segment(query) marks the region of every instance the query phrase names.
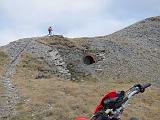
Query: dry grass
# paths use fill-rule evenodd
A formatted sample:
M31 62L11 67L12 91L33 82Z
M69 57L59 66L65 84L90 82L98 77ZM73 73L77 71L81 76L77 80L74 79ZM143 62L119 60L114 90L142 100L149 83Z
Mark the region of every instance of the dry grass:
M4 87L2 83L0 81L0 96L4 91ZM0 100L1 102L1 97Z
M75 47L74 43L70 41L69 40L69 39L62 37L64 36L55 35L54 36L44 37L37 40L37 41L50 46L55 46L63 48L67 48L65 47L71 48Z
M8 57L1 48L0 50L0 75L3 75L5 71L5 65L9 62L9 58Z
M75 46L79 48L79 47L83 47L84 48L85 47L86 48L88 44L87 38L74 38L72 39L68 39L75 44Z
M122 81L107 79L109 80L95 81L87 80L78 82L68 81L63 80L59 78L55 77L48 79L42 79L38 80L33 78L37 73L36 67L38 69L39 65L36 63L40 62L38 61L31 62L30 67L23 67L23 65L27 59L24 57L21 62L19 66L16 74L13 80L19 91L21 98L20 102L17 105L17 109L20 114L12 120L29 120L33 119L38 120L73 120L77 114L78 115L90 117L92 113L100 99L104 94L104 93L113 89L120 90L126 90L136 82L134 80L130 81ZM129 106L124 112L122 119L125 120L129 120L130 117L136 117L142 120L159 120L160 116L159 114L160 108L160 96L159 92L160 88L154 85L143 94L138 95L131 101ZM27 58L31 58L28 55ZM34 69L31 69L32 65Z
M62 36L57 35L53 35L55 36L45 37L41 38L37 40L37 41L47 45L54 46L52 45L63 48L69 47L67 48L73 48L73 47L81 49L82 48L86 48L88 43L86 39L88 38L72 38L74 39L70 38L66 38Z
M1 80L1 76L3 76L5 72L5 65L8 65L6 64L10 61L9 60L8 56L4 53L3 49L0 48L0 78ZM6 101L6 100L3 96L3 95L5 91L5 89L3 83L0 81L0 103L2 103Z

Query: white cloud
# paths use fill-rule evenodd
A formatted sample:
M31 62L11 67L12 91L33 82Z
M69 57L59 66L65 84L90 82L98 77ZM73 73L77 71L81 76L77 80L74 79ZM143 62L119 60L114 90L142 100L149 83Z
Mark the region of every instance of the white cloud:
M35 37L38 36L42 36L43 34L43 33L34 28L34 29L27 26L23 26L22 28L11 28L0 30L0 36L1 34L0 39L0 46L8 44L8 43L18 39L23 38L35 36ZM37 32L32 32L34 31L39 31Z
M78 28L73 29L67 33L65 35L69 37L75 37L90 36L97 36L106 35L106 33L110 34L125 27L133 22L134 21L122 22L112 19L106 19L100 20L102 19L97 20L97 19L94 21L83 24L83 26L81 26Z
M106 7L105 2L106 4L105 0L94 0L94 3L93 0L58 0L60 1L54 0L13 0L15 1L11 4L9 4L10 2L10 0L5 0L5 1L1 3L1 6L13 21L20 24L24 24L24 22L29 23L33 23L37 25L38 25L45 22L51 22L51 20L58 22L58 20L63 18L64 19L70 17L79 17L84 16L82 17L89 16L95 16L96 14L100 14L101 10L103 10L104 7Z
M98 16L101 16L101 12L109 5L110 1L102 0L58 0L60 1L54 0L15 0L11 4L11 0L6 0L2 1L2 0L0 2L0 9L3 13L3 15L7 16L8 25L7 26L5 29L1 29L0 32L1 36L0 37L1 44L6 43L10 40L11 41L22 37L35 36L35 32L36 33L39 33L46 34L46 30L49 25L53 25L54 23L55 32L54 30L55 33L68 34L69 31L73 31L75 29L80 29L77 31L85 31L90 27L92 27L87 25L88 28L85 28L87 22L90 26L91 25L92 21L98 18ZM1 17L3 18L5 16L0 16ZM77 33L73 33L71 34L75 34ZM3 25L3 20L2 23Z

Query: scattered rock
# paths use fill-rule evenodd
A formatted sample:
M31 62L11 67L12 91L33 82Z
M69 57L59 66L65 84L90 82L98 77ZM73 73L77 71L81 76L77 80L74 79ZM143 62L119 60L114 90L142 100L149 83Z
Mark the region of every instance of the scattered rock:
M140 120L138 118L132 117L131 116L130 120Z

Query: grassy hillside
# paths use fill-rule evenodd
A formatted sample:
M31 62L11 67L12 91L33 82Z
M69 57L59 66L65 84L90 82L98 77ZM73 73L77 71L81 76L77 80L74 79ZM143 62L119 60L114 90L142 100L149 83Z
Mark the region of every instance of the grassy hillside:
M4 74L5 70L5 65L8 63L9 59L8 61L8 56L6 55L2 49L0 49L0 76L2 76ZM0 83L0 93L2 93L4 89L4 88L1 82ZM1 99L0 98L0 100L1 100Z
M8 57L0 47L0 106L1 104L2 103L6 101L6 100L3 96L3 94L5 91L4 85L1 81L1 76L3 76L5 72L5 67L9 61L9 58Z
M67 47L71 48L75 47L78 48L82 48L80 49L87 47L88 42L87 41L88 38L66 38L62 36L58 35L53 35L55 36L45 37L41 38L37 40L37 41L50 46L56 46L61 48L65 48Z
M9 58L8 57L1 48L0 51L0 75L2 75L4 73L5 69L5 65L9 62Z
M121 81L109 79L100 81L96 81L91 79L90 80L86 79L78 82L70 81L66 81L56 77L53 77L49 79L35 79L35 75L36 75L39 68L39 61L34 59L31 55L24 55L20 63L17 67L18 67L16 75L14 77L14 82L18 89L21 97L20 101L17 105L17 110L20 114L12 120L29 120L33 119L38 120L73 120L76 115L80 115L89 117L102 96L107 92L113 89L120 90L126 90L135 83L138 82L133 80L131 81ZM160 110L160 97L159 90L160 90L159 86L154 85L144 93L136 96L130 103L129 107L124 111L122 118L123 120L127 120L131 117L135 117L141 120L159 120L160 116L158 113ZM25 61L30 61L29 63Z
M37 40L37 41L47 45L54 46L55 45L61 47L69 47L70 48L75 47L75 44L67 39L68 38L64 38L63 36L56 35L58 36L54 35L56 36L45 37Z

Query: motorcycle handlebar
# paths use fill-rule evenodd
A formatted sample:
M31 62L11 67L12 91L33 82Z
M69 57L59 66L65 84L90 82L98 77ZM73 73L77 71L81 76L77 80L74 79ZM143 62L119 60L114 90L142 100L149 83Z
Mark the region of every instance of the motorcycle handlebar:
M151 84L149 83L147 83L143 85L144 90L145 89L151 86Z

